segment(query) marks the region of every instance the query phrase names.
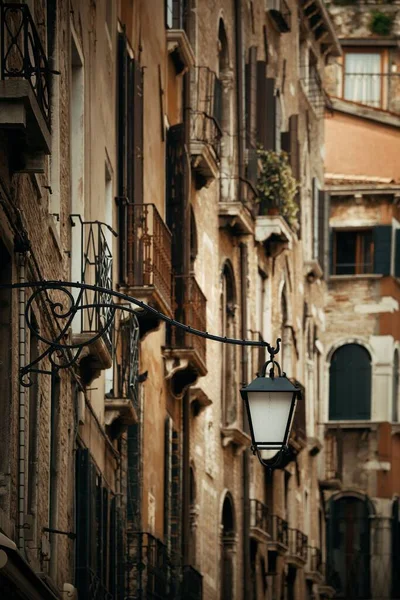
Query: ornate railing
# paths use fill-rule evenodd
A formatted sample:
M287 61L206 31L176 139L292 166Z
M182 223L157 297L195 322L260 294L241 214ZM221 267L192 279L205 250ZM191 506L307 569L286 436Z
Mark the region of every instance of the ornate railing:
M183 566L182 592L181 596L182 600L202 600L203 595L202 594L202 581L203 577L196 569L191 566Z
M126 265L126 283L130 287L156 287L170 306L171 299L171 233L163 220L154 204L136 204L125 202L123 204L125 215L124 221L126 229L125 236L121 237L121 243L124 247L121 259L125 257Z
M111 247L111 236L116 234L109 225L98 221L83 221L80 215L71 215L71 222L73 226L77 226L77 220L81 228L81 282L112 290L113 286L113 260ZM110 319L112 311L112 296L104 291L85 289L83 293L82 303L87 308L81 312L81 333L99 332ZM111 346L111 337L109 331L102 336Z
M135 408L138 409L138 388L139 354L139 326L138 321L135 315L122 312L120 316L118 324L114 329L114 344L113 398L131 399Z
M128 592L128 597L133 600L165 600L168 596L168 572L169 564L167 548L161 541L149 533L145 532L128 532L128 556L127 560Z
M254 499L250 499L250 527L258 528L265 532L269 531L268 530L268 507L264 504L258 500Z
M196 84L193 90L190 137L191 141L201 142L210 145L213 149L217 159L220 157L222 132L221 128L222 92L222 86L220 80L216 77L216 73L207 67L203 66L198 66L194 73Z
M288 528L288 538L289 554L296 556L300 558L305 561L307 560L308 548L307 543L309 538L299 530L294 528Z
M47 125L50 127L50 108L49 101L50 71L47 57L42 45L28 6L27 4L0 3L1 27L1 79L23 78L29 81Z
M98 576L89 568L82 568L76 567L76 582L79 592L79 596L84 598L87 600L114 600L114 596L106 589Z
M268 530L271 536L271 541L279 543L285 546L288 546L288 525L287 521L276 515L271 515L269 518L269 528Z
M308 546L308 561L307 570L311 572L319 572L322 576L323 572L322 553L320 549L316 547L312 546Z
M317 114L319 115L323 114L325 108L330 109L331 107L331 102L329 97L324 88L323 83L316 64L313 64L308 67L308 70L304 77L302 77L302 82L306 93L309 100ZM303 65L300 69L304 72L305 68Z
M195 329L206 330L206 299L192 273L188 276L179 275L174 277L173 292L173 302L175 309L175 318L188 324ZM204 363L206 360L206 339L192 335L185 331L173 328L171 332L171 347L180 348L194 348Z

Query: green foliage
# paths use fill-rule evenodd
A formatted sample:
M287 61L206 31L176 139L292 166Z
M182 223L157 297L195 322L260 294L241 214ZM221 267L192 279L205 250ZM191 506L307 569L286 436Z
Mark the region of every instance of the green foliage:
M272 209L279 209L279 213L287 220L291 227L296 228L298 223L297 217L298 207L295 198L297 191L297 183L292 172L287 153L267 150L260 148L257 152L261 167L257 183L257 189L262 215Z
M371 16L369 24L370 31L376 35L385 36L390 35L392 31L394 19L393 15L383 13L377 10L371 11Z

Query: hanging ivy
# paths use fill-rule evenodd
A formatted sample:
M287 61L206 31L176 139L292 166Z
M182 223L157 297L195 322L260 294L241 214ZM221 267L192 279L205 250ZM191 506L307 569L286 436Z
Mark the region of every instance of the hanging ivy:
M275 210L284 217L292 228L296 228L298 224L297 214L299 209L295 199L298 187L296 180L293 175L287 153L282 151L278 152L259 148L257 152L260 165L260 170L257 182L258 199L260 204L260 214L270 214Z

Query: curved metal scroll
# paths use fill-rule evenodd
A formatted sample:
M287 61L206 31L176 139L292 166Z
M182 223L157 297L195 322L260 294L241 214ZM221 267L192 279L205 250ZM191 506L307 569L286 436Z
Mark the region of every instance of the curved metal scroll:
M219 342L237 345L266 347L272 359L279 350L279 342L277 349L270 346L267 342L223 337L195 329L190 326L179 322L163 314L140 300L119 292L99 286L83 283L59 281L38 281L0 285L0 288L17 289L25 288L34 290L27 301L25 311L26 324L31 331L47 348L33 361L20 370L20 383L28 388L32 383L29 376L31 372L50 373L39 368L39 364L47 356L53 368L57 370L71 367L77 362L84 348L107 336L113 322L117 309L136 316L139 312L132 305L154 314L161 320L181 329L191 334ZM76 315L95 308L107 308L106 316L96 330L91 332L86 332L85 339L76 341L70 338L70 328ZM32 306L39 301L45 302L54 321L57 325L58 330L53 339L45 338L31 318ZM97 293L97 297L105 299L104 302L91 303L85 302L87 290ZM57 300L51 297L51 292L57 292ZM76 290L75 295L70 289Z

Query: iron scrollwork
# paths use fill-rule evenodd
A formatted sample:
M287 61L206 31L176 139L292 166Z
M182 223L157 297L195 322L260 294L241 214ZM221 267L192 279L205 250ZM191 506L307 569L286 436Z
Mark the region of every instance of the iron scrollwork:
M32 384L29 373L50 373L51 371L38 368L40 364L46 357L50 361L52 368L56 370L72 367L79 359L84 348L107 336L109 338L116 311L120 310L136 318L138 314L136 307L154 314L161 320L190 334L223 343L245 346L264 346L271 354L271 347L267 342L223 337L193 328L167 316L138 299L108 288L86 283L58 281L38 281L0 285L0 288L33 290L26 303L25 316L27 327L45 346L44 352L20 370L20 383L27 388ZM97 321L97 328L78 341L71 336L72 323L77 313L83 323L82 313L104 308L103 317ZM54 325L53 330L57 330L52 339L45 337L31 316L34 306L43 302L48 309ZM130 386L135 375L128 364L123 384ZM138 344L138 329L132 325L133 336L129 343ZM131 355L136 356L134 348L130 348Z

